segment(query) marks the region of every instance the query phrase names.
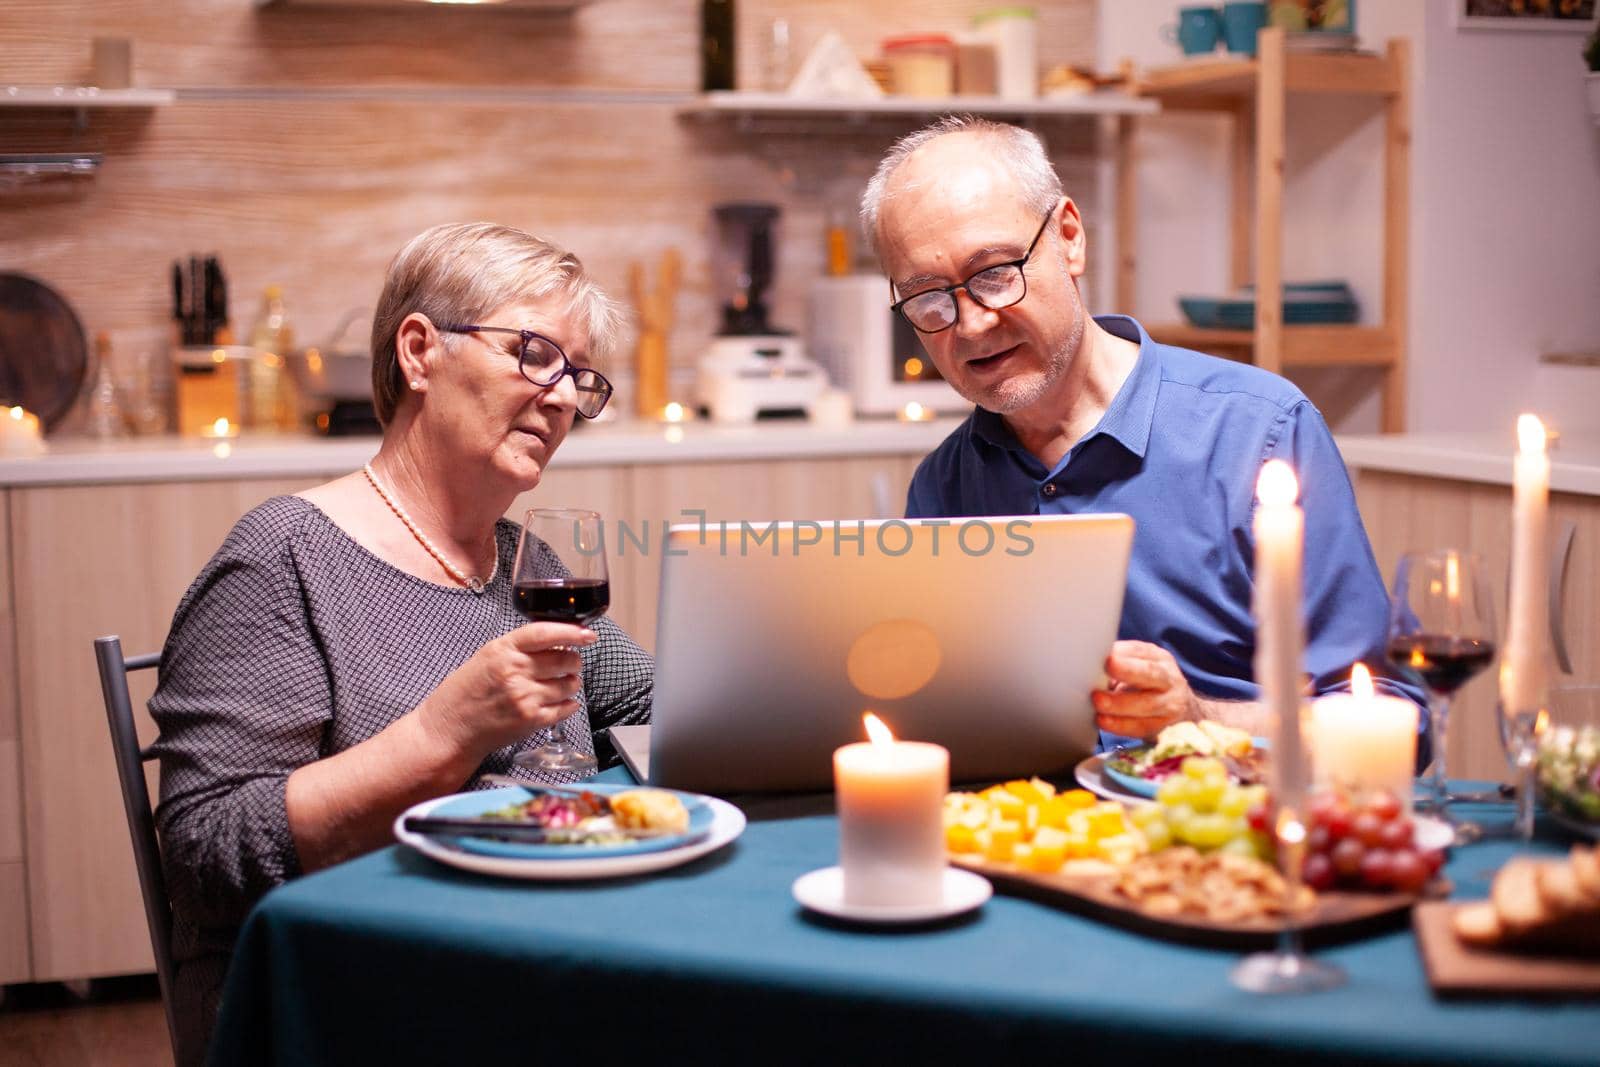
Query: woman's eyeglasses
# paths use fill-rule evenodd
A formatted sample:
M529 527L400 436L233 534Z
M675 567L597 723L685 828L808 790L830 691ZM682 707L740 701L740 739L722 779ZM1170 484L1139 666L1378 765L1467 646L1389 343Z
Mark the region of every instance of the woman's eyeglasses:
M591 420L601 413L613 392L613 387L605 377L592 368L575 366L555 342L541 334L528 330L480 325L441 325L436 328L446 332L464 334L483 332L494 332L514 334L520 336L519 371L530 384L545 388L555 386L564 375L571 374L578 394L577 414Z
M1021 258L983 269L959 284L922 291L893 304L891 308L921 333L937 333L954 326L959 320L959 306L955 296L956 291L964 289L975 303L990 310L1000 310L1017 304L1026 296L1027 290L1024 268L1054 215L1053 206Z

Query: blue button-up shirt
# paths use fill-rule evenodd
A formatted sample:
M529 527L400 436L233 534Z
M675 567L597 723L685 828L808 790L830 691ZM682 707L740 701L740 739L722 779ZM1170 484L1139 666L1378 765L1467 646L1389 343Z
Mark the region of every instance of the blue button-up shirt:
M1108 315L1095 320L1111 333L1141 346L1136 365L1097 424L1051 469L1022 446L1000 416L980 408L919 465L909 490L907 517L939 517L1122 512L1134 517L1136 527L1119 635L1170 649L1195 692L1210 698L1249 700L1260 696L1252 676L1256 629L1252 615L1255 486L1262 464L1273 457L1287 461L1297 474L1305 517L1304 586L1307 667L1318 693L1347 687L1351 664L1362 660L1393 689L1421 704L1421 691L1384 668L1388 596L1363 527L1343 460L1321 415L1294 384L1265 370L1154 342L1132 318Z

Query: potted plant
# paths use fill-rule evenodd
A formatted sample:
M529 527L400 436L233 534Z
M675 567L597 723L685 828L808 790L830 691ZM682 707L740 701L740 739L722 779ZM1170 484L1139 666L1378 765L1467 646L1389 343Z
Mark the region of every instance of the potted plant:
M1588 38L1583 54L1587 65L1586 86L1589 111L1595 124L1600 125L1600 25Z

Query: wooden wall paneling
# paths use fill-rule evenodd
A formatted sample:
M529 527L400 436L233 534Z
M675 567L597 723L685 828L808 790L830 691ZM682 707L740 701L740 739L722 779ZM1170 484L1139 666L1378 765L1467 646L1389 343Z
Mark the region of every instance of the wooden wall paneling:
M624 547L624 556L632 556L637 610L636 640L654 652L660 581L660 549L663 524L696 523L697 517L683 515L685 509L703 510L713 538L719 522L726 522L730 537L736 544L741 519L760 527L770 520L789 521L895 517L903 514L905 495L914 458L888 456L772 462L709 463L636 466L632 468L632 528L649 531L648 555L641 556L632 543ZM878 508L874 484L882 479L889 503L886 515Z
M27 897L24 871L23 800L21 776L16 659L16 633L9 530L10 491L0 491L0 984L28 981L31 974L27 919Z
M11 533L16 576L22 753L31 940L36 981L148 971L152 962L92 653L93 637L118 633L130 654L159 649L180 596L241 514L270 495L299 491L313 479L290 481L213 482L13 489ZM140 678L134 688L136 718L145 744L154 737L154 728L143 709L154 679Z

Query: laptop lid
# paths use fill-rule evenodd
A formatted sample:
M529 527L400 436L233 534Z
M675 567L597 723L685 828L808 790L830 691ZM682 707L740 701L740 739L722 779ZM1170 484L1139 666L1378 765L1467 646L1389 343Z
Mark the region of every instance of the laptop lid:
M1092 752L1098 737L1089 693L1103 681L1103 663L1117 632L1134 526L1126 514L1098 515L686 525L670 527L663 548L649 770L654 785L713 792L831 789L833 750L864 737L861 714L872 709L902 738L937 742L950 749L953 781L976 781L1060 770Z

